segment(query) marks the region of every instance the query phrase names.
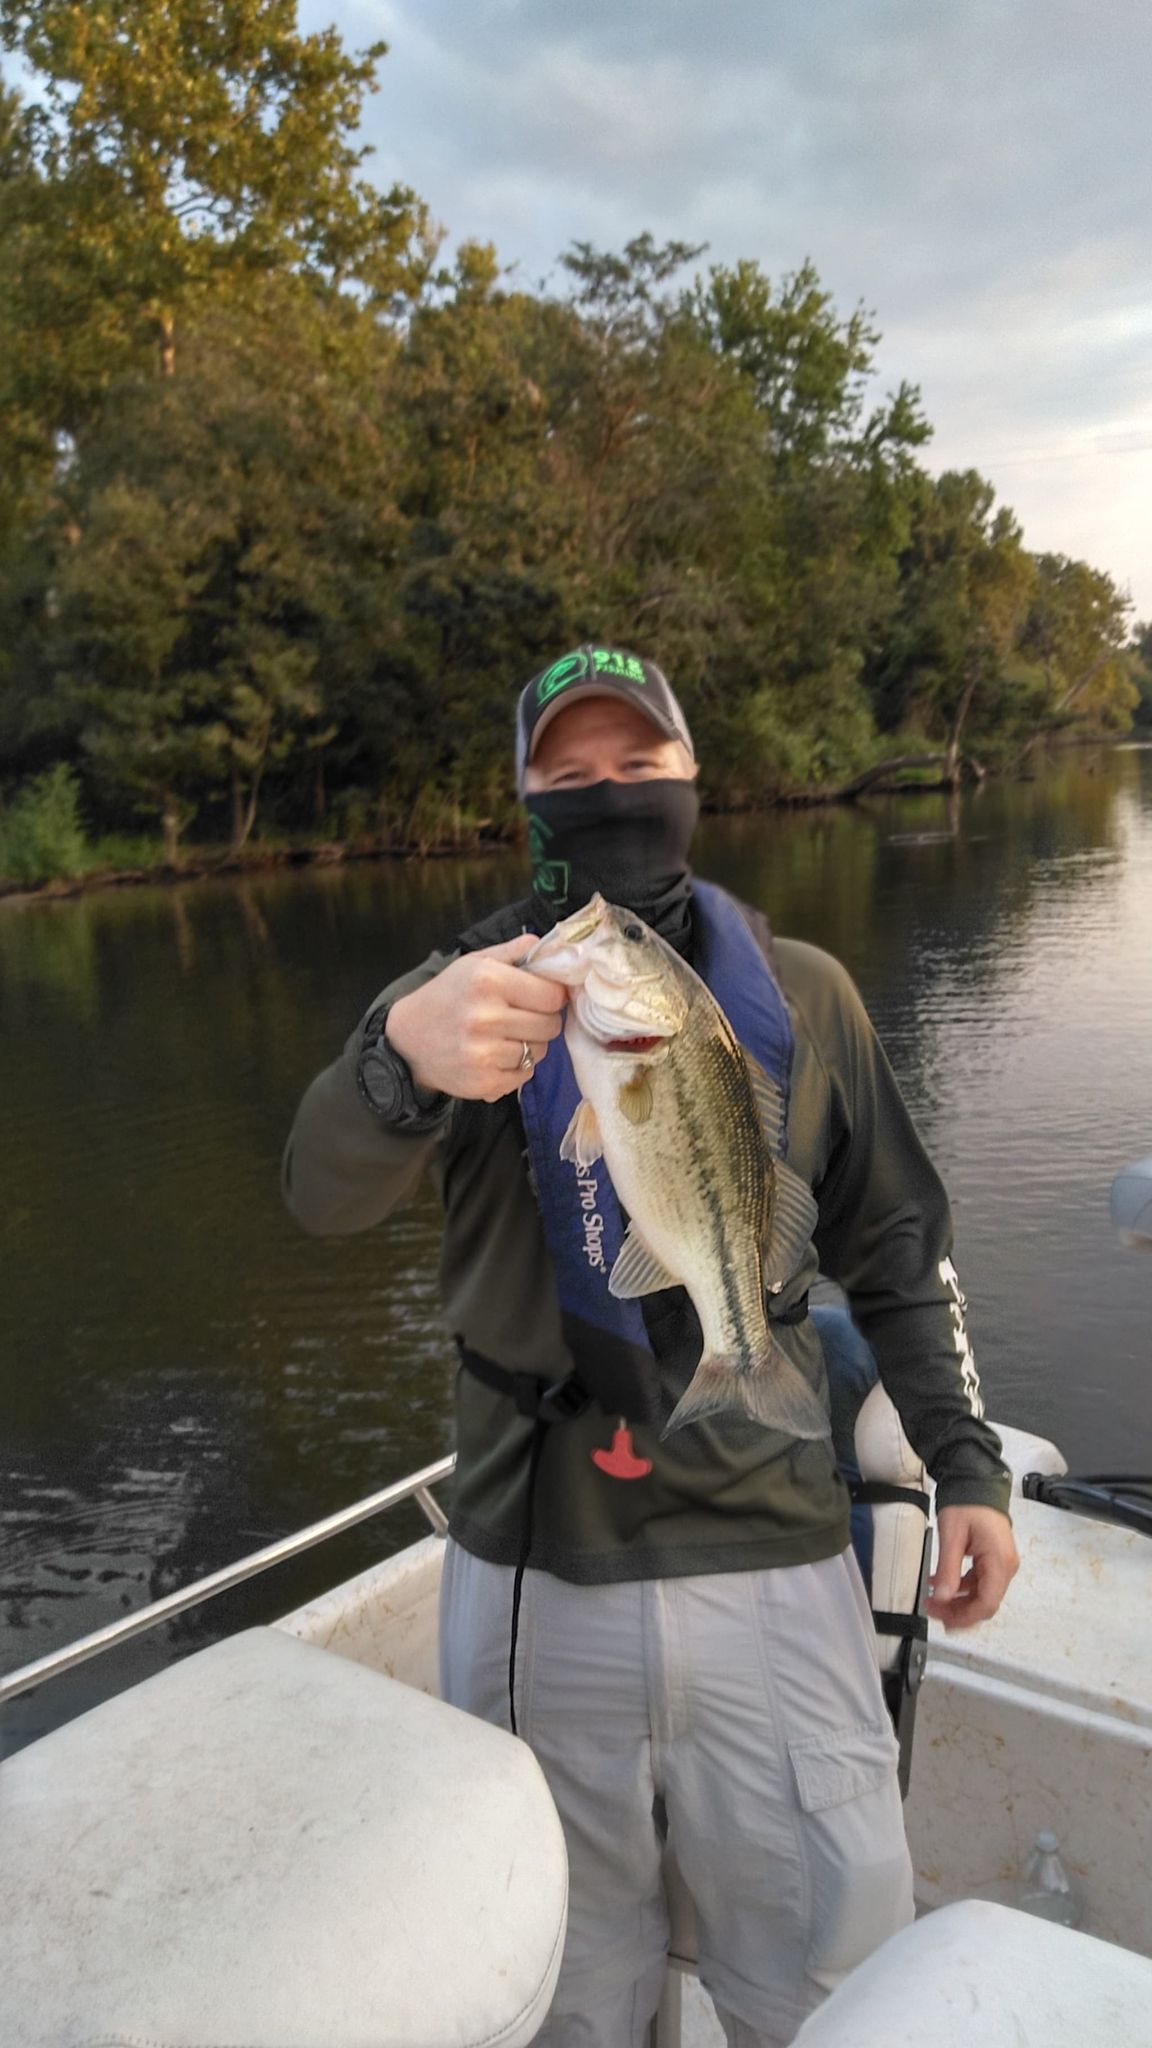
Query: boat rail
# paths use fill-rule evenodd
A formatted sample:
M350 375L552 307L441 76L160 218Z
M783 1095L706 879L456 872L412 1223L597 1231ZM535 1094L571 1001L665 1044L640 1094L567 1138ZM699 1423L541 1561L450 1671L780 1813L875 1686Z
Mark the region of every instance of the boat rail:
M0 1705L178 1614L229 1589L411 1498L418 1503L436 1535L445 1535L449 1521L430 1488L452 1476L456 1461L453 1453L335 1513L241 1559L1 1678Z

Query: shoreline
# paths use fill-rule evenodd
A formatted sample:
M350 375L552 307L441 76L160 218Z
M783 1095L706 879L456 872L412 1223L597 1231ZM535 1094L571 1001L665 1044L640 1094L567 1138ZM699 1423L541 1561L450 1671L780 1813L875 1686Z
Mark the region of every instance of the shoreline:
M238 852L219 847L190 848L188 858L174 866L162 860L144 867L97 868L77 876L52 878L31 884L0 879L0 911L37 902L62 901L108 889L163 885L271 872L278 869L344 865L392 860L404 863L484 857L514 849L524 836L517 826L507 830L482 830L467 839L397 846L376 841L315 841L248 847ZM935 779L871 783L865 790L814 788L754 802L709 802L701 808L709 816L743 816L780 810L841 806L875 796L955 793L956 784ZM1086 735L1048 745L1055 751L1141 744L1140 728L1128 734ZM1004 779L1033 780L1034 772L1008 772ZM986 779L1001 780L993 769Z
M238 853L212 848L190 849L188 858L175 865L161 861L145 867L98 868L78 876L53 878L34 884L14 883L0 877L0 912L7 906L47 900L59 901L107 889L184 883L222 877L231 878L289 868L345 865L357 862L396 860L404 863L452 858L473 858L510 849L517 839L509 837L481 836L464 841L426 846L399 846L353 841L331 841L248 848Z

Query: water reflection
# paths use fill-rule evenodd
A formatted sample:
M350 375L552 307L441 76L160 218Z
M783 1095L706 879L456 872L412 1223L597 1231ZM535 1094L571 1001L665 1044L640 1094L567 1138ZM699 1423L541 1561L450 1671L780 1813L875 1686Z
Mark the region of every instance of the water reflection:
M387 978L522 886L518 860L496 856L415 866L367 863L29 905L0 915L0 1145L6 1168L0 1226L0 1380L4 1409L0 1654L8 1668L372 1490L448 1448L452 1361L436 1307L437 1210L425 1192L386 1229L340 1243L305 1240L279 1207L278 1155L301 1089ZM1106 1220L1110 1175L1152 1144L1152 754L1115 752L1094 762L1067 755L1035 782L822 811L705 822L699 866L768 911L777 929L827 947L855 974L952 1193L974 1339L994 1411L1059 1437L1077 1463L1152 1464L1148 1264L1119 1251ZM276 1612L416 1533L413 1516L353 1532L335 1552L285 1568L271 1586L251 1586L13 1710L11 1743L220 1631Z

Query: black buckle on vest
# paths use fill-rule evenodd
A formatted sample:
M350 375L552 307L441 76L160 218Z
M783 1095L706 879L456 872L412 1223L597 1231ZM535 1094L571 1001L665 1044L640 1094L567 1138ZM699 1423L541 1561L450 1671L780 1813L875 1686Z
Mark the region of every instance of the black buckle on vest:
M547 1385L534 1375L515 1374L515 1397L518 1412L527 1417L551 1423L558 1423L575 1420L587 1410L591 1398L571 1374Z
M807 1290L803 1295L788 1308L779 1312L774 1312L769 1298L768 1318L771 1323L783 1326L793 1326L802 1322L809 1314L809 1294Z
M553 1381L546 1381L541 1376L524 1372L511 1372L469 1348L458 1335L457 1340L462 1367L488 1387L513 1401L518 1413L526 1419L557 1423L575 1420L589 1408L593 1398L571 1372Z

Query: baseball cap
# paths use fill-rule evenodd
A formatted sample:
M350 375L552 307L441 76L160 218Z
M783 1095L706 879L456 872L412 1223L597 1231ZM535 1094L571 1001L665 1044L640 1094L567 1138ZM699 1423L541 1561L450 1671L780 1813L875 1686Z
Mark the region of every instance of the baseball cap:
M517 788L522 792L525 770L546 727L559 712L581 698L614 694L633 704L667 739L680 741L694 760L694 749L685 716L662 671L652 662L622 649L588 643L558 659L531 680L520 694L517 712L516 763Z

